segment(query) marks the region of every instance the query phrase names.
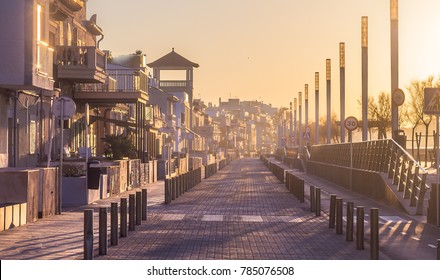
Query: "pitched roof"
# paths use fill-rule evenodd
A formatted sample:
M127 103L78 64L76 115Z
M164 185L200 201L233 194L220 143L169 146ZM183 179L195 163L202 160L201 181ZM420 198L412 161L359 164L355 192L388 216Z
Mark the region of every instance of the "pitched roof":
M147 63L148 67L193 67L198 68L199 64L192 62L175 52L173 47L171 52L160 58L155 61L148 64Z

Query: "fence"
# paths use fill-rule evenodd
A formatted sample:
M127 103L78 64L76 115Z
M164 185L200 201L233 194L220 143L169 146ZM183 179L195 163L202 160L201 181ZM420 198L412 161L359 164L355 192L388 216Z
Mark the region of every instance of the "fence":
M339 166L356 169L378 172L387 173L388 177L397 188L397 191L402 193L402 197L409 200L410 207L416 207L416 215L423 215L423 204L425 195L429 187L426 183L427 171L414 160L412 156L392 139L386 139L384 140L379 140L351 143L312 146L310 161Z

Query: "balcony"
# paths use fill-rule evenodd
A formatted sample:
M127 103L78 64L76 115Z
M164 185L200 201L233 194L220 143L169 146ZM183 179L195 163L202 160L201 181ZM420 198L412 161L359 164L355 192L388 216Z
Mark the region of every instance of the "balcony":
M134 103L138 102L145 103L148 101L148 77L143 71L113 70L108 70L109 75L106 80L105 83L101 84L80 83L75 85L74 99L92 103L105 103L109 104L124 103Z
M83 8L84 4L82 0L58 0L73 12L77 12L79 11Z
M164 81L159 81L159 88L165 91L171 92L176 91L181 91L187 89L191 89L192 87L192 83L191 81L179 80L162 80Z
M58 78L68 80L79 83L105 83L107 78L106 70L107 58L105 53L99 49L93 46L58 46L57 51Z

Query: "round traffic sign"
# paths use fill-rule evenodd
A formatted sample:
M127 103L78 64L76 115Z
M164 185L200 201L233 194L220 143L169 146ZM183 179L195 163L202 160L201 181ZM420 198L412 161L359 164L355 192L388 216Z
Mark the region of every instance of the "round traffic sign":
M355 130L358 126L358 122L357 118L353 116L348 116L344 121L344 125L347 130L351 131Z
M392 96L392 100L395 105L399 106L403 105L403 104L405 100L405 96L404 92L400 89L399 88L394 90Z
M71 98L67 97L61 97L55 99L53 105L53 113L55 116L64 120L68 120L69 119L75 114L76 110L76 105L74 101ZM61 104L63 104L63 116L61 116Z

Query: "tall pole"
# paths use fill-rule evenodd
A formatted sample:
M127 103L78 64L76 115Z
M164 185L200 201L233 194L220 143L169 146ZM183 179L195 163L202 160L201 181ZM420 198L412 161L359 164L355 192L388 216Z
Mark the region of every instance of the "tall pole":
M315 144L319 144L319 72L315 72L315 135Z
M305 84L305 129L307 129L308 125L308 84ZM309 139L307 137L307 144Z
M345 44L346 43L342 42L339 44L340 60L340 125L341 139L341 143L345 143L345 128L344 124L345 116Z
M299 117L299 153L301 156L302 148L302 92L299 92L298 95L298 99Z
M289 146L293 146L293 115L292 102L290 102L290 122L289 131L290 129L289 134L289 139L287 140L291 145Z
M330 59L326 59L326 83L327 81L326 87L327 93L326 97L327 107L327 144L330 144L331 140L331 61Z
M390 0L390 17L391 21L390 25L391 31L391 88L391 93L392 95L397 88L398 90L398 79L399 75L398 66L398 0ZM398 106L393 102L391 102L391 113L392 133L392 137L395 138L395 134L398 127Z
M362 141L368 141L368 17L363 15L362 19L362 23L361 30L362 34L361 38L362 52Z
M296 147L297 143L297 98L294 98L294 137L295 139L294 144Z

